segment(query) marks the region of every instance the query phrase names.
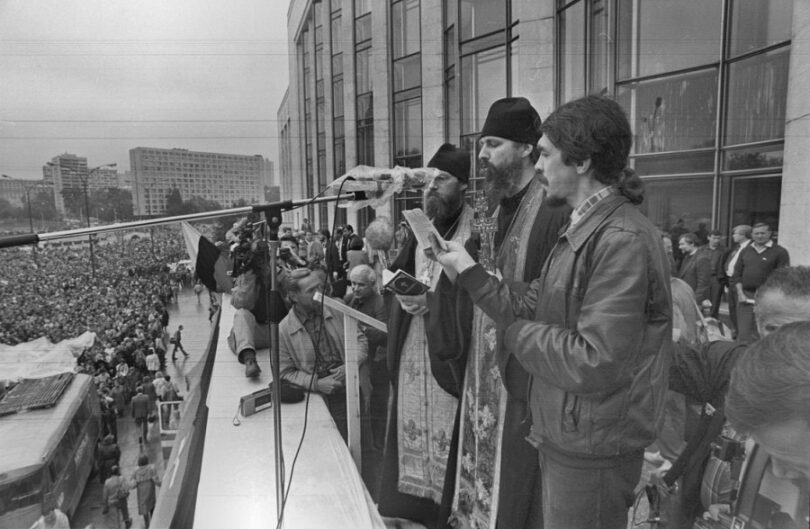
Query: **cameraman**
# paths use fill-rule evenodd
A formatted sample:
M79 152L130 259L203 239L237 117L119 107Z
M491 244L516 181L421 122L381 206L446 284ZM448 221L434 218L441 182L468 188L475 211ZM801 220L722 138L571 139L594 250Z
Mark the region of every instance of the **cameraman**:
M232 351L237 354L240 362L245 365L245 376L249 378L259 377L261 370L256 360L256 349L269 347L269 329L267 324L269 317L266 300L267 293L270 282L270 270L268 264L268 246L263 240L254 240L252 224L238 223L232 231L231 238L236 240L232 246L235 286L232 292L231 304L236 310L228 342ZM291 249L298 247L294 237L284 235L280 241L279 257L277 263L277 284L282 285L284 278L293 270L305 264ZM287 308L279 297L270 301L272 305L282 316L286 314Z
M281 271L289 272L298 268L302 268L307 266L307 261L298 255L299 249L298 240L291 234L285 234L280 239L279 259L278 264Z
M279 326L279 336L280 374L282 379L298 387L321 393L342 437L347 438L347 418L345 384L345 361L343 315L313 299L315 292L322 292L326 281L326 274L321 270L297 269L288 274L284 282L292 308ZM359 364L365 363L368 352L367 338L359 330L357 334Z

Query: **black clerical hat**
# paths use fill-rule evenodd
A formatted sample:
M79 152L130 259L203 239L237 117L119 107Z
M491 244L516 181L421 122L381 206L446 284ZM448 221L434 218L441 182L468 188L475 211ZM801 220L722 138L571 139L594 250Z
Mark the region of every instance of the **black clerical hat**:
M535 145L541 136L541 120L537 112L525 97L510 97L500 99L494 102L490 108L483 128L480 134L482 136L494 136L522 143Z
M427 165L429 167L436 168L446 172L456 177L460 182L465 183L469 182L470 168L471 164L470 155L468 152L458 148L451 144L445 143L440 147Z

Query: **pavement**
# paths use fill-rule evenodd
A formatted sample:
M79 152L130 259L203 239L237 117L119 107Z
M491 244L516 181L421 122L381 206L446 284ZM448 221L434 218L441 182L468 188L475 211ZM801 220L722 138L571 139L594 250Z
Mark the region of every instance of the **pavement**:
M171 304L168 309L170 315L169 330L170 336L175 331L178 325L183 325L183 346L190 356L186 358L179 352L177 362L171 363L171 344L167 353L168 373L180 388L180 396L186 395L192 382L187 376L200 360L207 345L212 327L208 320L208 296L203 294L198 302L197 297L190 288L184 288L178 295L178 302ZM168 453L162 454L161 442L159 439L142 446L139 442L140 432L131 416L131 411L128 406L123 417L118 419L118 443L122 454L120 459L121 475L128 479L137 467L137 459L141 453L146 453L160 476L165 466L164 456L168 457ZM78 529L92 527L96 529L123 529L124 524L119 515L116 523L117 512L102 513L103 505L102 498L103 486L95 475L88 482L78 508L71 522L71 528ZM129 514L133 521L132 529L142 529L146 527L142 516L138 514L136 490L131 490L128 500Z

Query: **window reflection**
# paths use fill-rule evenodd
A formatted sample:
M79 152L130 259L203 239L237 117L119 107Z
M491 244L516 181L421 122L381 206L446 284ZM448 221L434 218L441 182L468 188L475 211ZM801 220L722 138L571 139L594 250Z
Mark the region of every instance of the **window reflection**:
M392 54L395 59L418 52L420 48L420 18L419 0L404 0L393 3L392 7Z
M366 49L357 51L355 56L356 64L356 93L361 94L372 91L372 79L370 74L371 48Z
M645 199L641 206L642 210L658 228L672 235L677 236L684 233L705 231L711 225L713 186L713 178L707 177L684 177L668 179L645 179Z
M399 60L394 63L393 74L393 85L394 91L401 91L410 89L421 85L421 59L420 54L416 54L409 57Z
M776 231L778 231L779 212L781 193L781 179L777 177L762 177L760 178L738 178L733 181L732 188L732 226L743 224L752 225L757 222L766 222Z
M461 39L466 40L478 37L502 29L506 28L506 4L504 0L461 0Z
M591 42L589 76L589 94L603 94L608 92L608 77L610 58L610 15L609 2L605 0L594 0L592 4L591 23Z
M789 48L783 48L769 53L757 55L729 65L729 91L726 145L745 143L784 137L784 131L789 62Z
M585 18L585 2L579 2L566 9L560 16L561 48L560 54L561 58L560 71L562 102L570 101L584 95L585 89L585 38L584 34Z
M480 131L489 108L493 102L506 94L506 58L505 47L500 47L495 49L464 57L461 62L462 72L461 88L462 92L462 133L466 134Z
M634 132L634 153L644 153L683 150L714 146L717 96L717 70L708 70L632 84L619 88L619 100L628 113Z
M732 4L729 53L731 57L770 45L789 40L791 36L791 27L793 0L733 0Z
M728 171L754 169L773 167L781 167L783 163L783 150L781 145L777 146L753 147L745 149L737 149L725 152L724 156L723 169Z
M658 74L716 62L720 56L721 44L721 29L722 0L697 0L653 1L619 0L619 44L621 51L619 65L619 75L621 79Z
M395 163L402 166L413 167L420 167L422 158L422 138L421 97L396 103L395 107Z

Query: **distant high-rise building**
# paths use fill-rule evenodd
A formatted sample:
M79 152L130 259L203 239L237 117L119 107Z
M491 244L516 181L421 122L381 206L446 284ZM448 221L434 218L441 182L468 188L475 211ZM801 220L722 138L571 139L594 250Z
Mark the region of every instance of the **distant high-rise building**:
M138 147L130 150L130 166L132 173L132 189L135 214L139 216L157 216L166 214L166 200L173 189L177 189L184 201L196 196L208 200L216 201L224 207L230 207L241 198L252 204L263 202L263 188L265 175L271 162L260 155L246 155L200 152L183 149L165 149L145 147Z
M43 176L46 183L53 186L54 197L57 210L61 214L65 214L65 210L63 190L68 189L74 189L83 190L85 180L89 191L111 187L120 187L118 171L113 167L102 166L93 168L88 167L87 158L65 153L54 157L43 166Z
M64 199L62 191L69 188L78 189L82 189L82 185L83 180L88 178L89 171L86 157L80 157L73 154L64 153L53 158L43 166L43 175L45 182L51 184L53 187L56 208L60 215L65 215L65 210Z

